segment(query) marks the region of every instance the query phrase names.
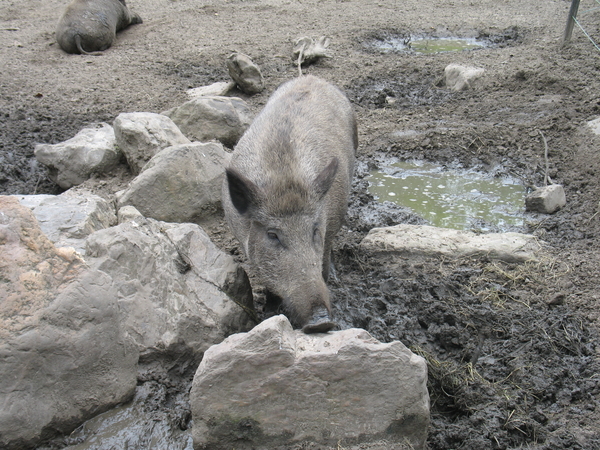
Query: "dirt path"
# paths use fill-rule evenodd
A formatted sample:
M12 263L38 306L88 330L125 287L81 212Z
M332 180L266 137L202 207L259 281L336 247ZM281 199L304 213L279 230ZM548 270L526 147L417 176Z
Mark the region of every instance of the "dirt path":
M55 43L54 28L66 3L58 0L3 0L0 4L0 194L59 193L33 158L33 143L65 141L90 122L111 121L121 112L143 111L160 112L186 101L186 89L228 79L225 60L233 50L248 54L262 69L268 89L251 98L238 93L258 112L278 84L297 75L292 59L293 42L297 37L330 35L333 56L305 70L335 83L347 92L359 115L359 168L347 227L339 236L336 251L339 281L332 286L338 316L346 326L361 326L383 341L397 339L429 358L432 406L430 449L534 448L539 449L600 449L600 385L598 355L600 315L600 248L599 138L586 131L585 122L600 115L600 55L577 29L570 47L559 49L570 1L551 0L540 2L475 0L454 0L450 2L398 1L269 0L235 1L155 0L127 2L145 21L119 34L115 45L102 56L65 55ZM400 208L379 206L367 192L363 178L373 155L384 154L512 174L530 185L542 185L544 170L542 131L548 142L551 179L566 186L567 208L551 216L530 216L525 230L538 236L552 246L547 260L523 267L481 261L433 261L393 260L384 265L365 260L356 245L371 227L419 220ZM386 38L426 35L488 38L493 45L481 50L427 55L378 51L373 44ZM452 62L485 68L486 72L476 89L454 94L438 86L445 66ZM129 176L123 173L90 182L89 187L108 197L121 188ZM596 12L585 23L600 23ZM597 24L587 30L600 37Z

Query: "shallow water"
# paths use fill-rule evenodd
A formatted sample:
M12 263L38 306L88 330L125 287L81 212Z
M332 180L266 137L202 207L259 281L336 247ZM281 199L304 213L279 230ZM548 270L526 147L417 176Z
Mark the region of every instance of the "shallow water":
M526 189L519 180L509 177L494 177L478 172L467 170L448 170L434 164L415 162L395 162L382 169L372 171L369 177L369 192L381 202L389 201L408 208L435 226L463 230L474 230L489 231L494 228L503 231L524 225L524 217Z
M410 51L427 54L449 52L456 51L471 50L485 47L487 43L471 38L446 38L424 37L415 37L405 38L393 37L378 42L374 44L375 47L385 51Z

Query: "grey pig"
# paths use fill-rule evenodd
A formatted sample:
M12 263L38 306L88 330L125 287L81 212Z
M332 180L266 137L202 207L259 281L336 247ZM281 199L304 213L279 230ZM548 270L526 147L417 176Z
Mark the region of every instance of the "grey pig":
M56 39L62 49L68 53L90 54L96 52L105 50L111 46L116 37L116 33L132 24L142 23L141 17L137 14L129 12L124 0L74 0L66 9L57 26Z
M234 234L242 246L251 267L266 288L268 297L280 299L285 312L293 325L307 333L329 331L337 325L332 318L329 292L326 283L329 273L332 243L345 218L358 141L356 119L350 102L338 88L314 76L302 76L280 86L234 148L223 186L223 206L226 218Z

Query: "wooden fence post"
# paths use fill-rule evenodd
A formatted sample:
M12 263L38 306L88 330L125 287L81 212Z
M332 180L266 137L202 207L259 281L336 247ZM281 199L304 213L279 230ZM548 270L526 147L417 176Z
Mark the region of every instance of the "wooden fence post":
M567 44L571 37L573 29L579 6L580 0L572 0L571 6L569 12L567 23L564 35L563 41L563 45Z

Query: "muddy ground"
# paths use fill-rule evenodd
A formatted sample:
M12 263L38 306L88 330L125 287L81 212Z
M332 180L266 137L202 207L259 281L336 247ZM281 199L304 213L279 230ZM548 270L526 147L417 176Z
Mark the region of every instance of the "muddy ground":
M129 4L145 21L119 34L116 44L102 56L66 55L55 44L54 29L66 2L57 0L1 0L0 5L0 194L60 193L33 156L35 142L55 143L68 139L87 124L113 120L121 112L140 111L160 112L186 101L186 89L228 79L225 60L233 50L248 54L262 69L267 87L264 93L250 97L237 92L257 113L278 84L298 75L291 56L296 37L330 35L332 57L305 68L305 73L318 75L340 86L353 102L359 119L359 163L347 225L340 233L335 250L338 279L331 282L337 317L343 327L361 326L382 341L399 340L428 359L432 418L428 442L429 449L600 449L600 369L599 358L600 204L600 139L591 134L584 123L600 115L600 54L577 28L570 46L560 48L570 2L554 0L527 2L512 0L395 1L273 0L131 0ZM418 159L520 177L527 186L543 185L545 168L542 133L548 142L550 178L566 187L567 207L551 216L528 215L522 231L534 234L549 245L547 258L520 266L482 260L412 260L368 261L357 246L370 228L398 223L419 223L422 219L401 208L377 203L368 193L364 177L383 155ZM190 425L184 410L192 367L175 378L153 376L151 368L141 375L139 398L149 418L168 417L183 430ZM378 50L375 44L391 37L405 38L412 35L480 37L491 43L486 49L428 55ZM445 66L452 62L485 68L485 74L476 88L456 94L439 84ZM86 182L87 187L109 198L131 178L123 170ZM240 254L219 220L210 230L223 249ZM600 11L580 16L589 33L600 38ZM84 441L85 430L51 442L48 449ZM130 436L128 448L151 448L147 428L144 436ZM169 448L183 448L186 439L173 438ZM582 0L581 12L594 4Z

